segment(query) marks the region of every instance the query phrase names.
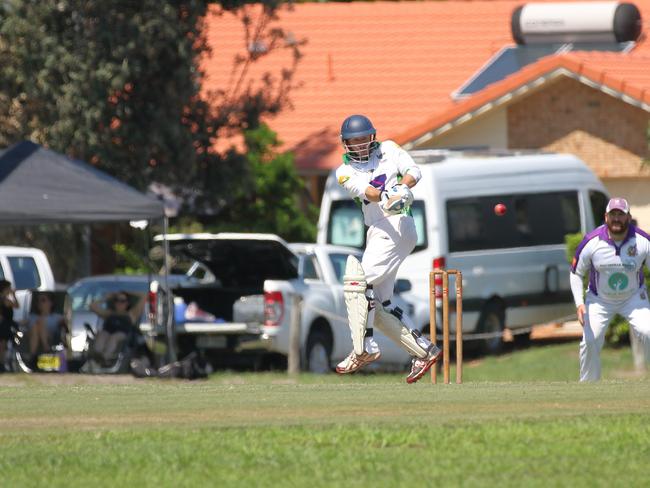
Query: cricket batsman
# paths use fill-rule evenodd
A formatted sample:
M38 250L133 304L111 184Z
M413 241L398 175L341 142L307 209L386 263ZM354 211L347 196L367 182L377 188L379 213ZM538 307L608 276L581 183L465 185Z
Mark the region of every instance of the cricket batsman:
M406 315L391 303L396 276L399 266L415 247L417 240L415 224L409 210L413 197L411 190L421 178L420 170L408 153L392 141L380 142L376 140L376 130L370 120L362 115L352 115L343 120L340 136L344 150L343 163L336 171L337 182L360 204L367 228L366 244L361 263L353 256L348 257L344 279L344 294L354 350L337 366L336 371L341 374L351 373L380 358L381 353L373 335L374 326L412 355L411 368L406 380L410 384L421 378L441 356L441 350L420 334Z
M583 335L580 345L580 381L595 381L601 378L600 352L603 346L607 328L614 315L619 314L627 319L633 331L643 344L646 351L650 350L650 309L644 280L643 267L650 253L650 235L631 224L631 217L628 202L623 198L611 198L606 208L605 223L586 235L578 246L572 264L570 283L579 321L583 327ZM588 274L589 280L585 301L583 297L583 277Z

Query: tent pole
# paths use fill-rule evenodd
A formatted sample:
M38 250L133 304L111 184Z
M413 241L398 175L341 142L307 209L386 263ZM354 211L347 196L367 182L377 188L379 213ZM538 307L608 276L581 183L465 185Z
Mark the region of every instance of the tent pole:
M168 274L169 276L169 243L167 239L168 229L168 219L166 214L163 219L163 238L164 260L164 271L163 280L165 292L165 297L167 308L167 313L165 318L166 324L166 332L168 344L168 349L167 353L169 362L176 361L175 338L175 333L173 320L174 314L174 308L173 297L169 285Z

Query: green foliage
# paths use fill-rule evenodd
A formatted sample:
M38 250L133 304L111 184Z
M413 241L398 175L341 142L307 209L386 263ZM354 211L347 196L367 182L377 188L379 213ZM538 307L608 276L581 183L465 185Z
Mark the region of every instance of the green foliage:
M25 0L6 0L0 5L0 56L4 63L0 75L0 148L26 138L81 160L87 161L143 191L153 181L165 183L183 196L191 196L190 211L216 209L230 202L219 197L235 184L247 161L243 155L233 150L220 154L213 149L216 137L235 135L243 130L257 127L262 117L279 112L288 101L293 71L298 60L301 41L284 43L285 33L272 22L281 1L264 2L254 17L249 14L248 2L241 0L219 2L227 13L240 19L246 35L231 78L233 82L208 94L201 93L202 74L199 60L211 56L204 29L209 0L142 0L137 2L86 0L48 0L41 2ZM293 51L294 66L282 69L280 76L265 75L254 89L247 77L252 63L280 49ZM248 52L247 43L263 42L272 47L266 53ZM211 15L211 22L218 22L218 17Z
M144 254L133 249L122 243L114 244L112 247L119 259L123 264L115 269L115 273L131 275L134 274L146 274L149 270Z
M197 160L193 119L201 105L198 96L200 78L197 69L196 59L206 48L201 29L207 2L201 0L169 1L143 0L138 2L89 0L85 1L64 0L37 2L22 0L9 0L4 2L0 28L0 54L3 60L3 69L0 73L0 91L3 95L3 113L8 115L1 127L0 142L4 145L27 138L91 163L142 189L152 180L171 182L185 182L193 175Z
M566 234L565 237L566 250L567 256L567 260L571 263L575 255L576 250L578 246L582 240L584 236L580 233L574 233L572 234Z
M255 2L243 0L163 0L119 1L80 0L7 0L0 3L0 58L4 61L0 75L0 148L27 138L78 159L86 161L143 191L153 181L167 184L186 201L179 227L209 227L191 216L197 214L218 215L218 229L277 233L289 240L314 240L317 214L313 207L300 209L299 199L304 188L294 169L292 155L274 153L277 143L274 135L259 121L282 110L288 103L303 40L291 38L274 21L282 0ZM211 3L220 4L224 15L235 15L241 22L245 35L228 86L218 87L211 93L201 93L200 60L211 55L206 41L205 16ZM253 63L280 50L290 51L292 63L251 83L249 76ZM214 149L217 138L235 136L246 130L247 151L232 149L219 153ZM123 271L142 270L143 263L135 259L136 253L121 244L115 250L125 262ZM259 41L270 47L264 54L246 49ZM68 263L69 270L83 269Z
M316 224L318 210L314 205L302 203L305 190L304 182L297 176L292 153L277 153L275 149L279 146L276 134L263 124L256 128L245 132L245 140L248 150L246 157L248 172L241 175L243 184L236 188L230 204L223 209L219 219L225 221L216 226L217 230L275 233L289 241L314 241L316 236Z

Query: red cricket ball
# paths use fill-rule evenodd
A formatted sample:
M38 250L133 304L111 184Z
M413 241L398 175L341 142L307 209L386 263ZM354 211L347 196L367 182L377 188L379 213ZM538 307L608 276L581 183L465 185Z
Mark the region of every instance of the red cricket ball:
M507 209L507 208L503 203L499 203L494 206L494 213L498 216L502 216L506 213Z

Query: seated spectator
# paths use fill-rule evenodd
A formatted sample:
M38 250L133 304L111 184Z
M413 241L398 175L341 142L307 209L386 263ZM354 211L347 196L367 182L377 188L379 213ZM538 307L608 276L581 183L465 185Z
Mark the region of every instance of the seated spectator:
M4 362L7 349L7 343L12 337L12 327L18 327L13 318L14 309L19 307L12 285L9 281L2 279L0 282L0 372L4 372Z
M136 331L145 305L146 297L145 293L132 294L137 297L137 301L132 305L127 292L121 291L107 295L106 300L99 300L92 303L89 308L103 319L103 328L96 334L93 346L93 353L96 359L105 362L113 360L117 355L120 347L130 334ZM107 304L106 309L101 305Z
M61 314L54 312L54 298L52 294L48 292L34 292L33 298L36 302L36 313L31 313L26 322L31 356L34 357L38 354L50 352L52 345L62 342L64 334L67 329L64 318Z

